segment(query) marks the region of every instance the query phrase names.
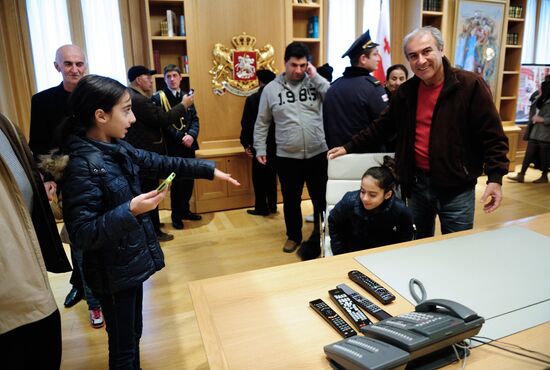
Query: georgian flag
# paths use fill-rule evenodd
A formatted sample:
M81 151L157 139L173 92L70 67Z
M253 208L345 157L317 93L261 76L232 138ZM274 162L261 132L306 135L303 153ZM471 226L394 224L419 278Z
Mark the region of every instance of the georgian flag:
M380 14L380 18L377 31L377 38L376 42L380 44L378 48L380 56L380 60L375 71L372 73L383 85L385 82L385 72L387 68L391 66L390 39L390 15L389 0L381 0Z

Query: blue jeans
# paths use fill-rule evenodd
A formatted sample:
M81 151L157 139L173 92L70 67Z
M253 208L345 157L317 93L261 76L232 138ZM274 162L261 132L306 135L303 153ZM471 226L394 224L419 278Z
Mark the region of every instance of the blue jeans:
M84 289L84 296L88 305L88 309L91 310L95 308L99 308L100 304L99 300L95 297L86 282L83 271L83 250L77 248L70 244L71 250L71 255L73 256L77 266L73 266L73 269L78 267L80 277L81 277L83 289Z
M121 291L113 294L102 296L100 299L108 336L109 358L109 369L140 370L140 356L139 345L143 327L142 315L143 285L139 283L139 286Z
M424 238L434 236L435 230L435 216L439 216L442 234L466 230L473 228L475 205L475 186L473 185L465 190L457 194L449 194L444 191L440 191L431 185L430 176L423 172L418 170L416 174L416 180L411 193L411 197L407 201L407 205L411 209L413 216L413 220L416 226L416 239Z

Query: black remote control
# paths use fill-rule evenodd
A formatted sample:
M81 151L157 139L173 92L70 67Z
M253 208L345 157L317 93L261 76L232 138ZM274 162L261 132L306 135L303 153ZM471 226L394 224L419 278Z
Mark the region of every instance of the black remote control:
M350 297L358 306L366 310L370 314L377 318L379 321L392 317L391 315L369 300L361 295L357 292L345 284L339 284L337 287Z
M312 308L330 324L343 338L347 338L353 336L358 334L346 321L327 305L322 299L317 299L309 302L311 308Z
M353 270L348 273L348 277L353 281L359 285L373 295L378 300L385 305L393 301L396 297L376 282L365 275L361 271Z
M346 294L340 289L332 289L334 290L329 290L329 294L334 302L341 308L346 315L352 322L359 331L363 328L367 326L372 323L368 317L360 310L347 294Z

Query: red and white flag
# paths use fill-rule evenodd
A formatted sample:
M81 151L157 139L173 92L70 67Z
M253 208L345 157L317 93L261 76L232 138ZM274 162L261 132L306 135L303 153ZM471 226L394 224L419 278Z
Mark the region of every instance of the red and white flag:
M390 13L389 0L381 0L380 16L377 33L377 40L373 40L381 45L378 48L380 56L380 60L376 70L372 73L383 85L385 81L385 72L387 68L391 66L390 37Z

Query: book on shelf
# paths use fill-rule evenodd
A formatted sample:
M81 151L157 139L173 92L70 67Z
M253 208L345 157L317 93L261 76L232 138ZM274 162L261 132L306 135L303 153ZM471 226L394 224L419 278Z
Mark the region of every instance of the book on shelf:
M188 56L186 55L181 55L183 56L178 56L178 62L181 73L187 74L189 73L189 69Z
M318 16L312 16L308 18L307 29L307 34L308 38L318 38Z
M163 36L168 36L168 24L166 20L164 20L160 22L160 35Z
M185 27L185 20L184 15L180 15L179 20L179 36L186 36Z
M175 12L172 12L174 11L168 9L166 12L167 22L167 27L168 29L167 36L171 37L175 36L176 18Z
M157 72L158 73L162 73L159 71L162 71L161 67L160 56L160 50L155 49L154 51L153 49L153 54L154 68Z

